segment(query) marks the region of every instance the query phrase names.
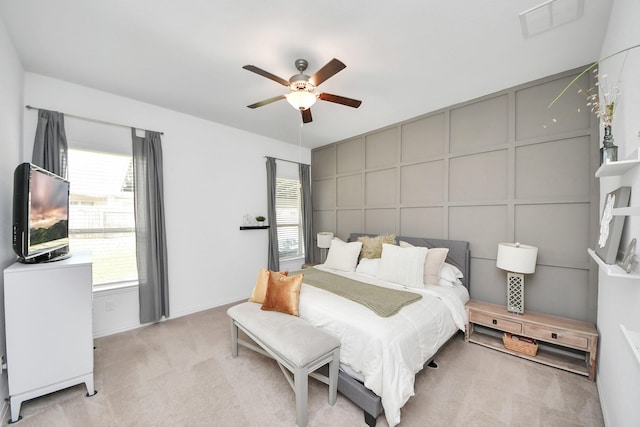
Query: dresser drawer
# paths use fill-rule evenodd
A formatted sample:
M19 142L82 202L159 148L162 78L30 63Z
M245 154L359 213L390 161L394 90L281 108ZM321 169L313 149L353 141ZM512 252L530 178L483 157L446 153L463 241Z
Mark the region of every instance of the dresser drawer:
M522 333L522 324L518 322L508 320L482 313L471 310L470 315L470 321L473 323L484 325L504 331L514 333Z
M541 326L525 324L524 327L524 335L532 338L536 338L542 340L552 343L556 342L560 344L579 349L589 350L589 340L587 337L570 333L565 331L556 330Z

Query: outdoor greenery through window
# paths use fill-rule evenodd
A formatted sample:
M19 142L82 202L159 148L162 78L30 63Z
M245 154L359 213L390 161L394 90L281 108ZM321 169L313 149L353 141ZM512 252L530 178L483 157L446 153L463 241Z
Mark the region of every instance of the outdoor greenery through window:
M304 255L301 220L301 207L300 184L299 180L277 177L276 180L276 215L279 253L280 259L292 258Z
M68 173L70 184L69 238L71 252L87 251L92 253L93 267L93 286L138 280L135 250L135 228L133 191L133 171L132 156L74 149L68 149Z

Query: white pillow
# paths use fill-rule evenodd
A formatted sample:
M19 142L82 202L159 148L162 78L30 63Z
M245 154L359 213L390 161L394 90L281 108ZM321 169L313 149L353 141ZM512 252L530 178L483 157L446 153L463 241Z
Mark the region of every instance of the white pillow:
M462 284L461 280L464 276L460 269L453 265L445 262L442 267L440 273L440 284L443 284L443 281L449 282L449 287L453 283Z
M335 237L331 242L331 243L327 257L324 266L337 270L351 272L355 271L362 245L362 242L353 242L347 243Z
M461 279L464 277L462 271L457 267L447 262L443 262L449 250L445 248L432 248L428 251L425 263L425 275L424 284L438 284L442 286L454 287L455 284L462 285ZM442 265L439 270L439 277L437 281L433 280L434 279L433 275L436 264L442 262ZM409 243L401 240L398 244L402 247L414 247ZM437 260L429 261L430 254L434 256L437 252Z
M423 283L426 285L438 285L440 278L441 268L446 259L449 249L447 248L429 248L426 256L424 268L424 276ZM400 241L399 245L404 248L415 246L405 241Z
M380 266L376 278L410 287L420 288L424 288L424 266L427 253L427 248L423 247L411 247L403 248L399 246L387 244L383 244L382 254Z
M356 269L356 273L358 273L370 276L376 277L380 267L381 259L379 258L372 259L368 258L362 258L358 264Z

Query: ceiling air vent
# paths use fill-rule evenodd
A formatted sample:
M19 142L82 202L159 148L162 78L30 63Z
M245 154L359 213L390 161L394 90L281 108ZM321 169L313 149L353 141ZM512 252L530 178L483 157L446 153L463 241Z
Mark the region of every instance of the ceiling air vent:
M576 20L582 17L584 12L584 0L549 0L539 5L520 13L520 21L524 38L528 38Z

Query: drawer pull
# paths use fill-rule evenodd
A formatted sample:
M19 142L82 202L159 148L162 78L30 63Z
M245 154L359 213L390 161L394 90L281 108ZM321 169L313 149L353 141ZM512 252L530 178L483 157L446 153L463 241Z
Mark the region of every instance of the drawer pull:
M492 324L497 325L497 320L496 319L492 319Z
M557 339L558 338L557 333L552 333L551 336L553 339Z

